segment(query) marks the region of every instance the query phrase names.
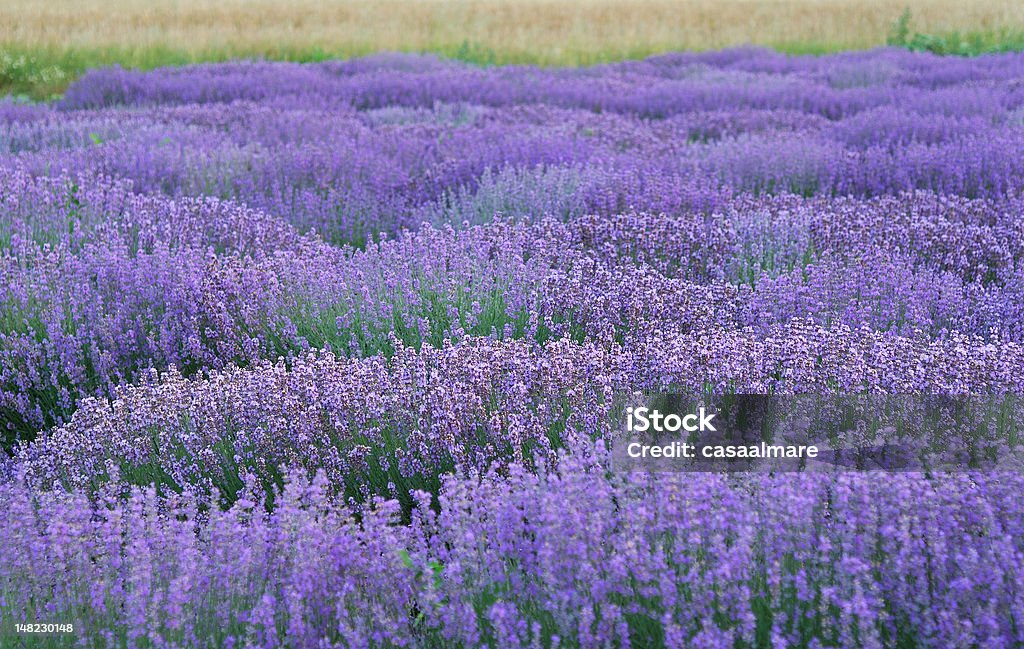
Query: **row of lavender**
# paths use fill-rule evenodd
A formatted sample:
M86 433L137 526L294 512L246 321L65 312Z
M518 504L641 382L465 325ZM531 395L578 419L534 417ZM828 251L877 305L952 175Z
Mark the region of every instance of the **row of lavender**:
M582 70L479 69L422 57L383 57L318 65L233 64L141 73L113 70L90 73L57 106L0 105L0 420L9 457L0 463L0 515L5 561L0 564L0 637L13 619L75 620L84 644L123 646L414 646L1012 646L1024 642L1020 478L1014 473L948 476L611 477L602 468L613 394L635 390L935 393L1024 393L1024 228L1020 145L1024 144L1024 56L952 61L891 50L811 59L742 51L665 57ZM1009 460L1018 452L1011 437L986 450Z
M1 241L0 402L9 440L67 420L84 397L111 395L116 386L137 381L148 369L176 367L186 374L290 356L321 347L355 357L394 353L396 346L442 345L478 335L544 341L568 337L579 342L630 347L680 333L786 337L785 328L796 317L824 327L859 327L919 341L964 336L972 348L1022 342L1024 224L1018 218L1023 201L967 199L918 193L866 200L787 197L735 198L714 213L588 215L569 221L500 222L458 230L428 227L358 249L333 247L257 210L209 199L169 199L132 193L124 183L93 178L36 179L21 171L0 173L0 215L8 239ZM757 380L774 390L808 390L817 384L768 372ZM871 383L849 377L840 382L845 389L874 389ZM970 389L951 380L932 383L932 389Z
M272 514L262 511L260 488L245 492L230 509L206 508L190 494L161 499L151 490L134 489L126 498L109 489L92 501L80 493L39 492L18 481L0 487L1 584L6 586L0 606L3 621L34 615L73 623L88 646L135 647L630 647L996 647L1021 647L1024 518L1020 508L1021 476L889 475L883 480L864 474L751 476L730 480L714 474L612 477L573 458L565 458L558 470L444 478L439 497L417 491L410 521L401 525L396 502L379 502L355 521L345 507L328 498L329 480L292 475Z
M61 105L52 107L5 106L0 145L5 161L44 173L91 171L133 180L137 191L159 191L174 197L201 195L235 198L335 242L357 242L424 222L487 222L499 211L509 216L547 214L564 218L627 209L656 212L714 208L722 202L718 185L754 192L871 196L921 189L970 197L998 197L1017 192L1022 170L1024 91L1019 85L1020 63L1012 55L966 65L893 51L813 60L784 58L760 50L726 55L666 58L577 71L506 68L484 70L418 57L383 57L311 66L236 64L151 72L98 71L73 87Z

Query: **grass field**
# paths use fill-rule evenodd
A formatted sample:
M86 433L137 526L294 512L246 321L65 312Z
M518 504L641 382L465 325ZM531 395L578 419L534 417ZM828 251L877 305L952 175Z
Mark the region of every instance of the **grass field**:
M196 0L156 3L140 0L6 0L0 7L0 92L46 98L60 92L86 68L115 64L140 68L247 57L308 61L365 54L383 50L425 51L479 63L587 64L686 49L712 49L747 44L765 45L789 52L814 53L866 48L891 43L943 52L967 54L1024 47L1024 5L1015 0L905 0L901 3L884 0L533 0L289 0L224 0L215 4Z

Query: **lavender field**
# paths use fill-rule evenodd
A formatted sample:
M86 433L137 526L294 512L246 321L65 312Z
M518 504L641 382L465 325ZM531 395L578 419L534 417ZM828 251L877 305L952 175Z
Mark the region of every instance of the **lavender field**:
M743 48L582 68L478 67L424 56L386 55L320 64L228 63L138 72L114 68L87 73L55 104L0 103L0 647L15 623L74 623L73 633L17 638L26 646L141 647L634 647L762 648L1024 647L1024 473L1017 470L750 474L615 472L607 460L616 438L613 394L650 391L757 394L1023 394L1024 386L1024 54L947 58L892 49L806 58Z

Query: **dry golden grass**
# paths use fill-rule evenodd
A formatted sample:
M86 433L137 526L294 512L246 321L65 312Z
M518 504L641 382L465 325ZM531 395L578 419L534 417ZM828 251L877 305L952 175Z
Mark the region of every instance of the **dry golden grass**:
M806 51L860 48L883 44L891 26L906 7L911 11L914 29L926 33L1020 30L1024 27L1024 3L1020 0L283 0L219 0L215 2L192 0L5 0L0 3L0 45L53 50L170 50L200 58L212 52L267 56L287 56L315 50L342 55L384 50L429 50L449 54L460 48L493 53L498 60L546 63L580 63L682 49L705 49L752 43Z

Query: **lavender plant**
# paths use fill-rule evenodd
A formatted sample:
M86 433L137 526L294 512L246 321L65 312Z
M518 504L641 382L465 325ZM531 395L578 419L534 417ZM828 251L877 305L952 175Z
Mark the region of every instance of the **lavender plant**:
M290 476L272 514L263 511L256 496L244 495L229 509L205 508L193 493L160 499L153 490L112 484L93 502L80 494L34 490L18 477L0 489L5 562L0 563L0 622L43 617L70 621L81 642L122 646L317 646L325 642L351 647L408 646L504 647L793 646L807 647L980 645L1009 647L1020 643L1022 558L1019 474L955 475L931 478L918 474L876 476L860 474L725 477L714 474L614 477L577 458L564 458L557 470L535 473L517 465L505 473L446 477L437 501L418 491L412 521L398 525L396 501L378 501L357 516L329 495L329 479Z
M1024 56L995 55L955 61L899 49L803 58L745 49L662 56L589 68L476 67L422 56L391 55L305 65L246 62L139 71L91 71L53 105L0 104L0 645L5 646L15 622L73 622L74 635L39 637L40 646L208 647L1013 647L1023 645L1021 477L1010 470L933 473L642 474L620 472L608 461L619 395L637 393L1011 395L1024 393L1022 128ZM1012 433L989 448L1012 459L1021 444Z

